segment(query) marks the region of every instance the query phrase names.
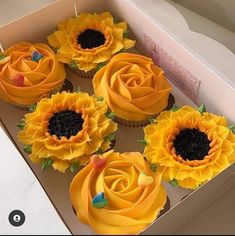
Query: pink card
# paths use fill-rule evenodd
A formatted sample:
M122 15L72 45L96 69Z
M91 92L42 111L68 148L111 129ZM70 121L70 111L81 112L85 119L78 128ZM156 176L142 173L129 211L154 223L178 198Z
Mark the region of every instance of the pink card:
M148 53L152 58L154 60L155 64L161 67L165 72L166 77L176 86L187 96L193 101L196 103L197 99L197 96L200 84L201 81L193 75L181 64L174 58L164 49L158 44L153 41L149 36L145 34L144 37L145 46Z

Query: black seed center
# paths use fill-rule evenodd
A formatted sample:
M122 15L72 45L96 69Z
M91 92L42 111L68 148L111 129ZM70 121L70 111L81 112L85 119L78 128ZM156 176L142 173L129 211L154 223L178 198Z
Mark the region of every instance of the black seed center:
M191 160L189 161L196 160L203 160L206 155L208 155L208 153L210 149L210 141L205 133L201 132L200 130L195 128L193 129L186 128L186 129L180 131L180 133L176 136L174 142L173 140L174 145L177 155L179 155L185 160Z
M68 138L68 140L71 136L75 136L78 132L82 130L83 125L84 121L82 118L80 113L77 113L73 111L68 110L64 110L66 111L63 111L56 113L50 118L48 128L50 134L52 135L56 135L59 139L64 136Z
M89 49L93 48L98 47L104 44L106 39L105 40L105 36L99 31L94 30L90 29L87 29L78 35L77 39L77 43L80 44L83 49Z

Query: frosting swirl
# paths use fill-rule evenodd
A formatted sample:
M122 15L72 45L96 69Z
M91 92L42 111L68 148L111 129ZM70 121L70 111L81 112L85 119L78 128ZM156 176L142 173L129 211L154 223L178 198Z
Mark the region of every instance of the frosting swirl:
M25 105L29 105L33 104L37 102L43 97L47 97L52 92L59 89L61 87L66 76L63 64L59 62L55 57L54 53L46 44L38 43L33 44L24 42L22 42L13 45L4 52L4 56L10 59L4 63L0 63L0 98L14 104Z
M163 70L154 64L151 58L148 58L142 55L127 53L120 53L112 58L110 62L96 73L93 80L93 84L96 95L104 97L112 111L119 117L127 120L138 121L144 120L149 116L155 115L163 110L167 106L169 94L171 90L171 86L165 78Z
M155 220L160 211L164 206L166 202L166 193L164 189L161 185L161 174L156 174L151 170L141 154L137 152L123 153L117 153L110 151L99 157L101 160L105 158L105 165L102 170L97 170L92 162L92 161L77 174L73 180L70 187L70 199L79 219L83 222L90 225L98 234L137 234ZM103 208L95 208L92 204L92 200L99 192L103 192L108 204L108 205ZM140 175L144 173L151 183L146 186L140 186Z
M112 15L107 11L100 14L95 13L91 14L83 11L78 17L71 17L58 24L57 29L55 32L48 36L48 41L51 46L57 50L57 58L62 62L71 65L69 66L87 72L97 68L101 64L106 62L115 54L119 52L123 49L128 49L134 47L136 41L127 38L126 34L128 33L126 22L120 22L116 23Z
M172 182L182 187L193 189L197 188L211 179L230 165L235 162L235 136L232 131L227 126L227 121L225 117L216 115L205 111L198 110L189 106L184 106L175 111L165 111L160 114L153 123L144 128L145 138L147 145L145 146L144 155L149 162L158 165L158 171L162 173L164 180Z
M25 114L23 121L23 129L18 132L18 139L32 150L29 154L29 158L34 162L42 165L45 159L50 159L52 166L54 169L64 173L74 162L84 165L88 163L91 156L98 151L104 152L109 149L112 144L112 140L109 138L117 131L117 125L106 116L107 106L104 100L100 101L95 97L83 92L75 93L63 92L52 95L51 98L44 98L38 103L34 112Z

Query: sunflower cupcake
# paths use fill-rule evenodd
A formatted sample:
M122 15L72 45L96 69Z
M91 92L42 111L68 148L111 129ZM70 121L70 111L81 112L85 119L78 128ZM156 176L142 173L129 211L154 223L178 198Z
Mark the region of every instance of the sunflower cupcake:
M112 150L102 155L93 156L90 163L79 172L74 178L70 186L70 197L72 205L79 219L84 223L90 225L97 234L113 234L117 235L122 234L124 235L137 234L144 230L150 224L156 219L160 212L164 207L167 199L166 192L161 183L161 174L154 173L146 162L141 154L137 152L121 153L112 152Z
M136 42L127 38L128 31L126 22L122 22L116 23L110 12L104 12L100 14L81 13L78 17L69 18L58 24L57 31L48 36L48 42L56 51L58 60L69 65L69 67L81 77L86 78L92 78L95 72L110 59L112 55L116 54L122 50L132 48Z
M227 127L227 122L225 118L205 111L205 106L202 105L198 110L188 106L184 106L178 110L162 112L153 123L144 128L146 145L144 152L144 155L149 162L158 165L158 171L163 173L163 178L173 184L186 188L194 189L207 182L230 165L235 162L235 136L231 129Z
M112 58L109 63L100 69L95 75L93 79L93 85L96 96L103 96L107 102L110 109L116 116L116 121L120 124L133 127L139 126L143 126L149 123L149 120L158 115L163 110L172 106L173 104L172 96L169 96L172 89L166 78L162 69L154 64L151 58L136 54L128 53L120 53Z
M66 76L64 68L64 65L57 60L55 54L46 44L38 43L33 44L24 42L14 44L0 55L0 98L17 106L24 108L38 102L43 97L47 97L61 89Z
M117 128L116 124L106 116L107 108L106 103L95 97L90 96L86 93L81 92L75 93L62 92L54 95L50 98L43 98L37 105L34 111L31 113L26 114L22 122L18 125L21 130L18 134L18 138L22 143L26 145L24 149L29 155L29 157L33 162L41 164L42 170L46 169L51 166L56 170L64 173L68 167L71 171L75 171L79 166L87 164L91 156L95 153L101 153L111 148Z

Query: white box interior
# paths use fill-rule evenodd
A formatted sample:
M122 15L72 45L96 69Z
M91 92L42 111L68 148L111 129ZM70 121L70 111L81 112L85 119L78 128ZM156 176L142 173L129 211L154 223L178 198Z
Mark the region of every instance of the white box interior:
M109 1L99 0L91 0L89 1L81 0L77 2L78 11L86 11L97 12L106 10L110 10L113 14L128 22L130 29L138 42L137 46L140 51L152 54L155 46L159 46L169 55L171 60L176 62L188 74L193 75L200 83L199 89L194 98L194 102L182 93L178 88L174 86L173 93L177 105L182 105L186 104L194 106L203 103L207 106L208 111L225 115L229 121L235 123L235 106L235 87L230 79L221 77L217 71L213 71L212 68L195 53L184 46L184 43L179 41L177 37L162 26L160 20L165 19L164 16L157 19L151 11L153 2L149 0L147 4L148 8L144 8L140 1L134 0L113 0ZM46 42L46 36L50 34L61 20L74 15L73 0L60 0L38 11L0 28L1 42L5 48L16 42L22 41L39 42L37 41ZM68 191L69 185L74 175L68 172L64 175L51 170L42 173L39 167L31 163L25 154L25 159L30 165L53 202L72 232L75 234L89 234L94 233L89 226L85 225L78 221L72 210L69 200ZM169 228L174 232L183 225L186 221L185 217L176 225L172 224L171 227L160 228L164 225L164 218L167 222L171 216L177 217L174 212L178 214L183 214L186 206L192 204L206 194L212 194L213 188L209 188L210 182L198 190L193 192L189 197L182 201L180 200L191 192L180 188L175 188L166 183L165 185L167 189L171 205L171 209L154 223L145 233L167 232ZM115 148L116 151L143 151L143 147L134 141L143 137L143 132L142 128L128 128L119 126L117 141ZM18 130L16 125L23 117L25 111L18 109L7 103L0 101L0 116L17 145L22 149L22 145L17 141L16 136ZM68 73L68 77L73 83L75 87L79 85L82 90L92 92L91 80L79 80L73 73ZM165 4L165 2L158 0L157 12L162 12L164 9L168 9L168 14L174 18L179 16L177 11ZM217 188L222 180L223 184L228 180L218 176L212 180L214 184ZM207 46L208 42L198 38L197 42L201 48ZM208 199L208 201L197 208L198 211L203 210L212 200ZM151 39L154 45L146 43L146 35ZM171 75L177 80L181 80L182 73L179 75ZM186 79L187 86L190 88L190 80ZM134 140L128 143L121 140ZM218 50L222 50L219 44Z

